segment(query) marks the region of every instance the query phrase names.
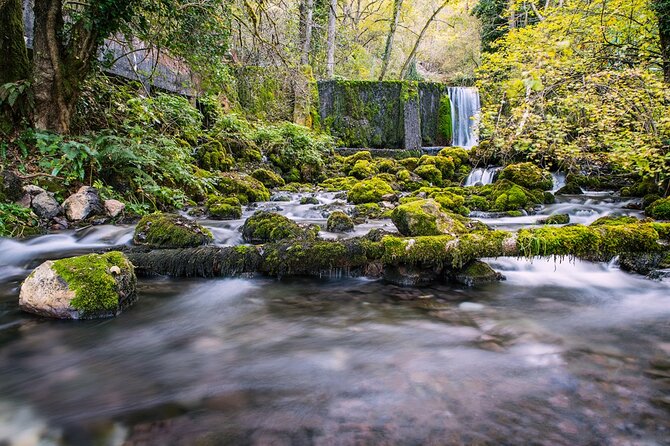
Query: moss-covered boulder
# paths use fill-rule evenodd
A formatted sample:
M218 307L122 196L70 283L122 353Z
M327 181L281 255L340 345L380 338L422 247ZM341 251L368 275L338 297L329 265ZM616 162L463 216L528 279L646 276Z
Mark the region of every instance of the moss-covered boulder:
M417 200L397 206L391 213L391 218L394 224L402 235L409 236L429 236L434 235L449 234L453 235L468 232L465 224L455 215L442 211L439 204L433 199L427 199L423 200Z
M337 191L348 191L357 184L359 180L350 176L346 177L336 177L325 180L318 185L324 189L324 190L332 192Z
M664 198L652 202L649 206L645 208L645 214L648 216L658 220L670 220L670 197Z
M509 180L502 179L491 185L487 185L479 188L483 195L487 197L491 205L489 210L496 211L507 211L525 209L531 208L535 205L543 203L545 200L544 194L541 190L531 191Z
M210 231L196 222L174 214L155 213L150 215L144 216L136 226L133 240L135 244L148 246L152 248L162 249L167 248L180 248L195 247L207 244L213 242L213 237Z
M641 221L636 217L630 216L615 216L609 215L607 216L601 217L596 220L589 225L592 226L615 226L626 225L638 223Z
M228 220L239 219L242 215L242 206L237 197L223 197L215 195L210 195L206 203L206 207L211 217L215 219Z
M244 241L255 244L262 244L287 239L315 239L318 234L318 227L313 227L303 228L290 219L277 213L265 211L258 211L246 220L241 229Z
M334 211L328 216L326 227L328 231L333 232L349 232L353 231L354 227L353 221L348 215L341 211Z
M361 181L352 187L347 196L348 200L355 204L380 202L385 195L394 194L394 192L390 185L386 182L378 178L372 178L372 179Z
M116 316L136 300L136 278L133 266L121 252L110 252L105 254L92 254L66 259L45 262L35 269L22 284L19 299L19 307L24 311L42 316L66 319L86 319Z
M417 169L415 169L415 173L420 175L416 170L422 166L431 165L436 167L440 171L442 179L446 180L454 176L455 169L455 165L451 157L437 156L423 155L419 160Z
M307 205L305 204L314 205L318 205L319 201L317 197L312 195L309 196L301 197L300 201L299 201L301 205Z
M251 176L262 183L265 187L269 188L280 187L285 185L284 179L278 174L268 169L263 168L259 168L252 172Z
M239 200L241 204L247 204L253 202L270 200L270 194L266 187L259 181L251 176L236 172L225 172L216 177L217 183L216 188L222 195L231 196L236 196Z
M469 152L461 147L447 147L439 151L438 156L443 157L450 157L455 167L458 168L464 165L468 165L470 161L469 160Z
M350 170L349 175L361 180L373 176L377 171L376 167L371 161L365 160L358 160Z
M551 189L553 185L553 180L551 174L530 162L525 163L511 164L502 169L499 175L499 179L506 179L514 183L529 189L538 189L543 191Z
M538 219L538 224L550 225L565 224L570 223L570 216L567 214L554 214L542 219Z
M559 189L554 193L557 195L583 195L583 191L579 185L575 182L569 182L564 186Z
M435 165L429 164L425 164L417 167L413 172L423 179L436 186L440 186L442 183L442 173Z

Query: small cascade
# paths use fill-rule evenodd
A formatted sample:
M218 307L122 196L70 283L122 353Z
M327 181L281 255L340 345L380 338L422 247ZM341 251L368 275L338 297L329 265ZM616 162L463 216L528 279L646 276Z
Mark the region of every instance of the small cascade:
M478 143L478 126L480 107L480 101L478 89L469 87L449 87L448 92L451 103L452 131L453 136L452 145L466 148L470 148Z
M554 192L558 191L561 188L566 185L566 174L561 172L552 172L553 186L551 191Z
M480 168L476 168L471 171L466 180L464 185L467 186L484 185L493 183L496 175L502 168L498 166L492 166L494 167Z

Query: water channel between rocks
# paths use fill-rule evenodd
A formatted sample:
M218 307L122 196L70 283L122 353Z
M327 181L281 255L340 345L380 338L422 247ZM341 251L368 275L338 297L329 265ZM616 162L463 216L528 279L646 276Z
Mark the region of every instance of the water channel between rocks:
M514 444L571 445L602 444L670 444L670 417L667 410L670 378L653 365L670 354L670 282L656 282L618 270L617 265L564 260L488 259L508 280L475 289L443 284L424 288L404 288L364 279L141 279L138 303L116 319L92 321L50 321L20 313L17 302L19 283L39 261L131 242L133 227L100 226L21 241L0 239L0 444L162 444ZM495 228L512 229L531 226L543 215L569 213L573 222L588 224L603 215L641 215L612 193L561 197L532 216L480 219ZM262 203L245 211L244 219L256 209L274 209L300 222L324 224L328 211L350 207L329 193L316 195L320 204L299 205L302 194L286 194L290 201ZM244 220L226 222L204 221L221 245L241 244L238 228ZM394 230L388 219L356 226L355 236L377 227ZM342 236L324 232L325 238Z

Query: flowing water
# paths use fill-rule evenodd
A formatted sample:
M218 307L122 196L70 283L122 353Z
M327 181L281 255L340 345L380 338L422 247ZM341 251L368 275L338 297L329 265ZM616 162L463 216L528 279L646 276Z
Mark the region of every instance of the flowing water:
M17 445L172 445L213 444L294 445L413 444L664 445L670 437L670 378L655 368L659 358L670 358L670 282L656 282L620 271L615 264L546 260L488 259L489 263L507 277L506 281L477 288L443 285L420 288L403 288L365 279L141 279L138 302L116 319L89 321L49 321L21 313L16 303L20 281L39 261L130 242L132 227L100 226L22 241L0 240L0 444ZM629 212L615 196L565 197L541 212L567 212L584 221L606 213ZM281 208L281 212L303 222L324 224L324 207L348 209L334 194L317 194L318 204L299 204L304 194L288 194L289 201L262 203L254 208ZM238 244L237 222L203 222L215 231L219 244ZM488 222L519 227L535 224L520 217L515 224L495 221ZM357 231L388 225L383 219Z
M452 130L453 139L452 146L458 146L466 148L470 148L478 143L478 124L480 109L480 101L478 89L469 87L449 87L448 92L451 102Z
M464 186L472 186L492 184L494 182L496 174L503 168L495 166L494 167L480 168L474 168L467 177L465 181Z

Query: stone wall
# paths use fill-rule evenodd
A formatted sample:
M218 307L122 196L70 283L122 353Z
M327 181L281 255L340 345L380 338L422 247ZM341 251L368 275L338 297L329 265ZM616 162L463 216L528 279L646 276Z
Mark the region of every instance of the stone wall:
M318 81L319 111L321 126L338 140L338 144L343 147L382 148L416 150L423 146L438 145L448 145L450 141L450 128L451 124L450 109L443 107L448 98L447 88L444 84L407 81L366 81L332 80L333 81Z

